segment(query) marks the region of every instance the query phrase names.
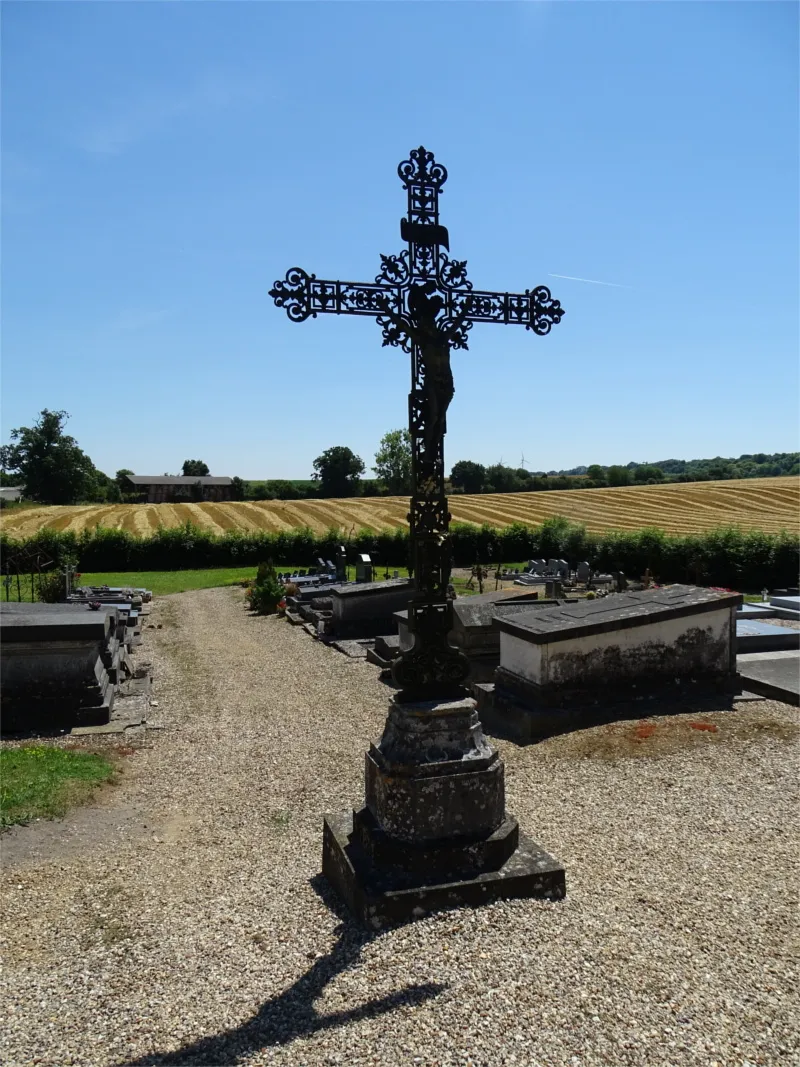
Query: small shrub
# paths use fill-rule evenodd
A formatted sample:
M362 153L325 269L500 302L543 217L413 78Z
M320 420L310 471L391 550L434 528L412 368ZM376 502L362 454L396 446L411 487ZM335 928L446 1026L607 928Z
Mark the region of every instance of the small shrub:
M58 603L66 600L66 580L65 575L61 572L56 570L40 574L37 583L37 591L39 600L48 603Z
M246 594L251 609L258 614L265 615L277 613L279 602L284 598L285 592L284 587L277 577L273 564L269 562L259 565L255 581Z

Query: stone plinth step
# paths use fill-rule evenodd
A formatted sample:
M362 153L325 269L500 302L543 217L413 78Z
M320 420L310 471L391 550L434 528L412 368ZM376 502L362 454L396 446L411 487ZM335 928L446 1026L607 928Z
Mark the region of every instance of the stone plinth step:
M517 846L511 855L498 869L478 872L470 876L408 887L400 871L393 875L391 868L375 868L353 834L353 812L324 817L323 858L323 874L343 899L358 921L373 930L424 917L433 912L466 905L475 906L501 899L534 897L560 901L566 894L565 870L560 864L525 835L520 832Z

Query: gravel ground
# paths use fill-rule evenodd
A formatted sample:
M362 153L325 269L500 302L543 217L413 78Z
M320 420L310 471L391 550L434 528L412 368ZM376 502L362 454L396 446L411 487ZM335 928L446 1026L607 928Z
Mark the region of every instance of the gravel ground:
M775 702L749 703L732 712L651 720L654 732L619 722L525 748L498 742L506 761L509 805L527 831L567 866L568 899L560 904L520 901L443 914L376 936L366 936L336 911L319 874L322 812L358 804L363 780L363 750L380 733L388 696L372 666L347 659L279 620L246 617L240 590L216 589L161 599L153 609L162 630L146 630L145 655L152 653L161 730L130 758L119 786L104 792L98 806L64 820L64 848L15 848L3 871L4 1015L0 1053L4 1065L41 1064L362 1064L742 1067L800 1062L800 1020L797 1013L797 800L798 712ZM95 810L102 834L85 835L88 813Z

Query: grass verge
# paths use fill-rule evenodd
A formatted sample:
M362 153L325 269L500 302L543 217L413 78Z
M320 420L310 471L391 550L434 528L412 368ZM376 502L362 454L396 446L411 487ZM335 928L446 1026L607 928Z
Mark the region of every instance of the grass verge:
M111 779L115 773L113 764L107 759L94 753L69 751L65 749L39 745L0 750L0 825L5 826L28 822L35 818L53 819L64 815L68 808L86 801L97 786Z

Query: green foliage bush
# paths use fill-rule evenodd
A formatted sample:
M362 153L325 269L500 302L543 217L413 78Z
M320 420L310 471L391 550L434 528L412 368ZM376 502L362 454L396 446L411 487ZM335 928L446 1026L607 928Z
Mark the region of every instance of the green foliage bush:
M285 591L282 584L278 579L272 562L259 564L255 581L252 586L248 589L247 596L251 608L257 613L263 615L275 614L278 609L278 603L284 597Z
M36 584L36 590L40 601L47 603L57 603L66 600L66 579L64 573L58 570L41 573Z
M687 536L669 535L658 529L590 534L585 527L556 516L535 527L517 523L503 528L456 523L451 529L452 558L455 566L471 566L477 561L510 562L536 558L564 558L575 564L583 559L601 570L621 570L636 579L648 568L657 581L697 583L749 591L797 584L800 559L800 539L792 532L773 534L730 527ZM375 552L382 566L406 567L410 554L406 529L379 532L369 529L347 532L333 528L318 536L308 527L276 533L231 530L220 536L187 523L179 527L157 529L149 538L139 538L123 530L98 527L80 532L43 530L25 542L60 564L77 560L78 569L88 572L170 570L255 565L267 558L307 566L315 565L318 557L334 559L337 544L347 543L349 552ZM6 551L22 543L0 534L0 549Z

